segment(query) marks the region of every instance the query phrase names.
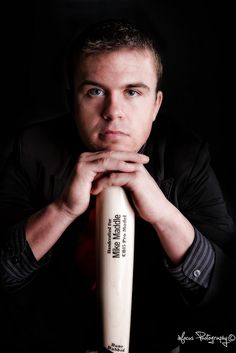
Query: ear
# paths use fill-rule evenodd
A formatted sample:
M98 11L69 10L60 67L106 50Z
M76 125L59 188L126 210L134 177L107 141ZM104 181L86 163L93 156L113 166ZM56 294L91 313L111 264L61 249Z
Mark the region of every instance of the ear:
M157 91L156 98L154 105L153 118L153 120L154 122L158 113L163 100L163 92L161 91Z

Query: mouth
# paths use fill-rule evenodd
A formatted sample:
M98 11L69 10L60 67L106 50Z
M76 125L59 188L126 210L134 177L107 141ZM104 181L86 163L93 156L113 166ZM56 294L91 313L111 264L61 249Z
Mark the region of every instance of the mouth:
M119 130L114 130L109 129L105 130L100 134L105 137L107 136L107 137L111 136L111 137L113 136L114 137L118 136L116 137L123 136L129 136L129 134L123 131Z

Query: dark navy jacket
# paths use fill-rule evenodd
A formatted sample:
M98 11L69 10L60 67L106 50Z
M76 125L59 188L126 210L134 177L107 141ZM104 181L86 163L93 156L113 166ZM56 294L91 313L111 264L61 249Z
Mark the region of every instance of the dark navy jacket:
M151 134L142 151L151 158L147 168L167 198L188 218L195 228L195 240L182 264L176 267L171 266L163 251L153 228L141 219L136 219L134 277L131 336L131 353L166 352L178 343L178 334L189 330L189 335L197 329L215 332L221 327L232 331L234 317L232 310L234 293L232 284L235 277L235 227L229 215L217 180L211 167L207 144L193 133L162 119L157 120ZM24 229L26 220L29 216L47 205L59 196L80 153L85 150L81 144L71 117L67 115L58 118L32 124L20 133L1 181L0 190L1 263L2 309L5 314L4 342L29 351L34 352L46 345L56 352L62 347L73 353L72 347L76 346L79 352L91 347L96 347L99 334L97 316L96 291L87 292L72 259L73 250L78 239L83 217L77 220L68 228L54 247L40 262L36 261L25 239Z

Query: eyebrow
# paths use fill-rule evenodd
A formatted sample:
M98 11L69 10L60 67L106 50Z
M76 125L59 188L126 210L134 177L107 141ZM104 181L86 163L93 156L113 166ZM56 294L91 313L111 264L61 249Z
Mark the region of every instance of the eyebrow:
M145 84L141 82L135 82L137 83L132 83L125 86L128 88L144 88L146 90L150 90L150 88Z
M90 80L84 80L79 84L79 88L80 90L83 86L90 85L103 88L106 89L106 87L104 85L94 81ZM142 88L146 90L150 90L150 88L145 84L141 82L133 82L135 83L131 83L124 86L126 88Z

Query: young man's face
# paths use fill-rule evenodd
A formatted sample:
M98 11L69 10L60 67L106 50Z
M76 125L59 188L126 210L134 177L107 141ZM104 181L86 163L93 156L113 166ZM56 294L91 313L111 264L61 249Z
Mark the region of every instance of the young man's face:
M143 50L121 49L113 52L87 56L81 60L76 70L74 103L76 124L81 138L84 144L92 151L106 150L127 151L137 152L146 141L150 133L153 122L160 107L162 99L162 92L156 93L156 86L157 82L155 62L151 52L147 50Z

